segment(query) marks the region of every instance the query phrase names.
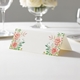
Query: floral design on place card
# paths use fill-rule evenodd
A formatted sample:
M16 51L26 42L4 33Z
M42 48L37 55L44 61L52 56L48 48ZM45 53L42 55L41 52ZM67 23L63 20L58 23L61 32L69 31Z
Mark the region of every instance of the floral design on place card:
M26 31L22 31L21 29L16 29L11 43L10 48L11 49L18 50L22 50L22 46L25 42L24 38L26 35L27 34Z
M54 55L55 56L59 54L60 48L63 41L63 39L65 35L64 33L59 33L55 36L51 35L52 36L49 36L50 43L49 41L45 46L46 49L45 50L44 54L49 55Z

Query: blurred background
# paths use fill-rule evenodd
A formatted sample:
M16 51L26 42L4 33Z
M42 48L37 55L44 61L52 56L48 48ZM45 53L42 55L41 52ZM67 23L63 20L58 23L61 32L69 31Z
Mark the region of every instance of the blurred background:
M43 14L43 18L42 16L44 22L76 22L77 18L76 19L77 13L78 8L80 8L80 0L56 0L58 1L58 5L54 10L50 9L49 10L44 16ZM9 22L34 22L35 20L34 21L35 17L35 16L30 13L29 12L27 8L22 8L24 7L20 6L19 0L13 0L13 2L9 9L6 11L6 18L5 16L6 20L4 21ZM0 12L0 23L1 21L1 17L2 17Z

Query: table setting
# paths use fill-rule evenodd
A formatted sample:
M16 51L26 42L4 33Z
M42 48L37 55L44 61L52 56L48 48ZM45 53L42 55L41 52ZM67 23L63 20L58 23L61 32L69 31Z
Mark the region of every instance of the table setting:
M26 8L29 12L31 15L35 16L35 21L37 22L5 22L5 12L11 5L13 1L14 0L0 0L0 5L2 16L2 21L0 24L0 80L80 80L80 41L80 25L76 22L42 22L42 18L41 17L47 13L48 9L52 9L52 10L56 9L58 1L56 0L19 0L19 3L22 8Z

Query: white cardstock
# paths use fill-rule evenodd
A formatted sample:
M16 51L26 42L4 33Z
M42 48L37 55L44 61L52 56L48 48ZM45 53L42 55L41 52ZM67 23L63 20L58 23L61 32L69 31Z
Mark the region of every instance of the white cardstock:
M63 33L57 33L44 31L36 30L32 29L34 30L26 30L16 29L11 43L10 45L10 49L19 50L29 52L40 54L52 55L56 56L54 55L59 55L59 51L62 50L71 50L71 48L65 34Z

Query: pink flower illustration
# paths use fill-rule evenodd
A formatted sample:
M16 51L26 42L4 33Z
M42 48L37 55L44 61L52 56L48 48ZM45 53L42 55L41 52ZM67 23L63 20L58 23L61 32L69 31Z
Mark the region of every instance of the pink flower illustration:
M12 49L16 50L14 49L18 50L22 50L22 47L25 42L24 38L27 33L25 32L27 31L23 31L20 29L16 29L14 34L12 42L10 46L10 49Z
M14 37L15 40L19 39L20 35L20 33L16 33L15 32Z
M51 54L55 54L57 51L57 49L56 48L52 48L51 52L53 53Z
M52 40L53 38L52 34L50 37L49 35L49 39Z
M13 48L16 48L17 47L17 43L15 42L13 42L12 45Z
M46 48L44 53L47 55L51 55L55 56L59 54L60 48L63 41L63 39L65 35L64 33L59 33L56 35L50 35L49 38L50 42L48 42L45 46Z
M55 42L55 45L60 45L58 44L62 41L61 40L60 38L56 38L54 42Z

